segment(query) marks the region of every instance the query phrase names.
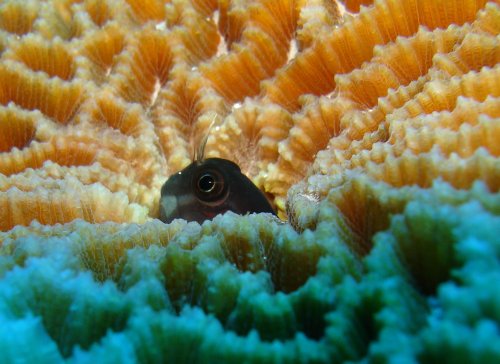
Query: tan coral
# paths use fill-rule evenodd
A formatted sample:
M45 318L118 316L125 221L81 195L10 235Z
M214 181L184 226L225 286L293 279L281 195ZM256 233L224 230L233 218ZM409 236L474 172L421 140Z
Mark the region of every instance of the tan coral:
M107 22L111 20L112 8L111 10L110 4L106 1L95 0L91 1L86 1L84 5L86 11L89 15L92 20L97 26L101 27Z
M128 200L123 193L113 194L101 186L95 185L85 188L77 181L72 180L63 184L64 190L37 188L31 192L21 191L13 187L0 195L1 212L1 230L8 230L17 225L27 225L35 220L43 224L50 225L67 222L80 218L93 222L116 221L129 221L144 222L147 214L147 209L137 204L129 204Z
M0 107L0 153L9 152L14 148L21 149L30 144L35 135L35 131L36 120L34 115L12 107Z
M468 29L451 27L447 30L432 32L421 30L411 37L399 40L385 47L376 47L372 61L347 74L336 77L338 96L331 100L323 99L322 104L329 105L330 110L321 114L329 116L330 120L335 120L334 113L336 109L336 123L316 117L310 123L300 116L301 122L296 124L290 131L290 135L280 146L287 152L281 153L277 165L273 167L267 187L276 194L282 194L290 184L299 180L307 171L306 167L319 151L325 148L331 137L329 148L337 153L346 148L351 148L351 142L360 138L376 130L389 111L403 104L421 90L426 79L418 81L420 77L425 75L431 64L433 53L452 51L453 45L464 37ZM328 125L336 132L309 127L313 123ZM302 145L307 137L315 142L310 144L309 150L304 151ZM385 95L389 102L380 105L376 105ZM379 135L377 141L383 140L384 136ZM390 93L391 87L399 91ZM351 105L347 108L334 105ZM317 141L327 138L322 142Z
M317 0L304 2L299 14L298 25L295 38L296 46L295 52L298 50L302 50L313 45L315 39L325 36L335 28L333 27L340 25L343 21L341 5L334 1ZM291 53L295 49L291 49ZM291 55L289 54L289 59Z
M334 173L327 166L338 165L333 170L338 171L350 165L349 161L353 156L366 150L370 150L375 143L384 143L388 137L386 121L390 119L405 119L417 115L445 109L451 110L454 106L454 101L460 95L478 98L481 102L486 95L496 95L496 71L484 71L477 75L465 75L463 81L456 80L452 82L466 82L451 86L444 80L443 65L455 62L453 74L461 74L497 64L497 47L495 38L485 35L470 33L471 26L465 25L461 27L451 26L444 30L429 31L424 29L419 30L414 36L400 39L386 46L375 46L374 56L370 62L347 74L336 77L337 90L333 95L332 103L342 97L352 99L358 106L342 114L340 125L341 133L332 136L327 150L321 151L324 147L320 143L305 158L293 150L300 147L300 143L291 139L294 129L301 138L309 134L306 129L297 125L293 127L287 140L281 143L287 146L287 153L281 153L277 164L270 167L270 177L265 187L279 195L293 183L304 177L305 171L300 172L301 161L318 155L314 169L323 173ZM426 110L417 111L418 107ZM480 138L476 143L483 143ZM454 49L458 42L459 47Z
M259 3L251 4L248 10L244 9L244 4L237 1L235 6L229 9L227 14L230 21L228 28L231 32L226 39L232 52L199 67L202 74L211 81L214 87L229 102L242 101L245 96L253 96L259 93L261 81L272 76L275 71L285 63L293 33L297 23L294 2L290 0L285 0L281 3L266 0ZM221 22L226 18L221 16Z
M173 65L173 56L172 47L167 34L153 29L149 29L142 32L129 44L129 48L120 55L120 60L117 66L117 72L112 79L112 85L117 91L119 95L129 102L135 102L140 103L146 106L150 106L155 102L158 91L168 80L170 70Z
M92 63L91 71L96 81L100 83L106 81L106 77L112 70L116 63L118 54L120 54L125 46L125 33L116 24L109 26L97 31L94 35L83 40L82 54L87 57Z
M97 96L89 107L89 120L94 123L108 126L113 129L120 131L121 134L138 137L141 135L147 134L148 125L143 120L145 117L143 108L136 104L127 103L114 95L108 90L104 90L97 95Z
M63 81L57 78L49 79L47 75L43 74L37 74L27 71L25 67L9 61L4 61L0 68L0 102L5 105L11 101L22 107L29 110L39 110L44 114L60 123L65 124L75 115L80 105L85 97L85 90L82 83L71 83Z
M477 180L483 180L490 189L498 190L498 116L499 4L493 0L437 2L426 0L401 1L395 0L334 2L315 0L195 1L177 2L122 0L53 0L41 2L5 2L0 8L0 199L9 212L3 230L35 219L47 225L82 217L90 221L140 221L157 216L160 187L169 175L189 164L202 139L209 133L206 155L232 159L278 205L280 216L285 217L288 189L301 180L307 181L304 191L294 187L288 199L305 210L302 214L290 208L295 225L314 226L315 205L326 194L325 189L346 173L355 173L399 187L414 183L427 188L439 177L461 188L469 188ZM355 229L355 214L339 201L339 212L350 216L344 232L365 241L369 235ZM105 206L116 199L125 213L121 215ZM84 198L71 201L69 191Z
M56 40L49 42L40 37L32 36L28 35L19 42L13 45L4 55L4 59L12 59L22 63L31 70L36 72L38 71L46 73L50 77L58 77L63 80L68 81L74 77L76 66L74 57L66 47L60 40Z
M346 1L342 1L345 5L346 9L352 12L359 12L361 6L366 6L370 5L375 1L371 0L344 0Z
M130 12L133 17L139 21L144 23L151 20L155 20L160 21L165 18L165 9L162 1L158 0L137 1L131 0L126 0L126 2L130 7Z
M435 113L440 110L454 110L455 120L459 118L460 110L455 111L457 97L461 94L482 102L486 100L482 97L489 94L498 97L497 83L496 79L498 71L496 66L495 69L484 69L478 73L471 72L460 78L453 78L448 81L438 80L431 82L414 98L388 116L390 140L387 144L384 140L374 139L363 148L359 148L348 157L332 167L329 173L334 173L346 169L361 167L369 174L395 185L414 184L429 186L432 181L440 176L458 188L468 188L477 179L485 180L490 188L495 192L499 187L496 182L499 171L496 161L498 149L494 140L499 137L498 121L478 112L467 122L475 125L472 127L465 124L461 126L455 125L454 129L441 128L439 119L442 115L446 121L449 117L447 113ZM412 127L411 118L432 112L436 121L428 126L420 122L417 130ZM393 121L406 132L396 134L391 126ZM495 116L494 107L489 112ZM489 104L496 103L490 99ZM443 81L447 86L443 88ZM485 88L490 91L483 92Z
M28 33L32 30L34 21L36 20L39 9L37 2L33 1L27 1L22 4L18 2L10 1L1 5L0 12L0 28L10 33L21 35Z
M500 49L498 39L494 36L472 33L467 35L458 48L453 52L445 54L438 54L434 57L434 61L437 70L441 70L451 76L463 74L473 70L478 71L483 67L494 67L500 60Z
M162 151L172 172L183 168L192 160L203 138L207 135L208 129L212 122L217 122L221 115L226 113L226 107L223 98L215 92L207 81L202 79L197 72L188 73L186 67L180 67L173 71L176 75L175 80L169 82L159 95L159 101L153 109L153 119L155 130L158 136Z
M240 46L232 46L236 50L221 58L217 58L209 64L200 66L200 70L205 78L210 80L216 90L230 103L240 101L246 96L254 96L258 94L260 81L271 76L274 69L278 68L279 64L284 62L284 54L280 54L271 38L261 30L255 29L246 33L247 37L252 44L252 49ZM272 62L267 68L266 65L270 61ZM245 72L239 72L235 70L240 70Z
M500 31L500 13L498 10L498 2L493 2L486 4L485 9L478 14L477 20L474 24L476 29L482 31L486 32L493 35L497 35Z
M73 0L60 0L59 1L45 2L40 5L40 15L36 25L37 32L47 39L54 39L59 37L67 41L72 41L82 37L87 29L93 26L93 23L90 17L85 13L81 13Z
M470 72L461 77L454 77L448 80L439 80L432 81L426 84L422 92L416 95L413 99L408 101L403 107L395 111L392 115L396 118L414 117L421 114L427 114L434 111L448 110L452 110L455 106L458 96L462 96L472 98L478 101L483 101L489 96L498 97L500 94L500 87L499 83L500 77L500 67L496 66L494 69L485 68L478 72Z
M264 172L269 164L278 157L278 148L277 141L281 140L286 137L289 128L292 123L291 116L287 111L276 105L267 105L263 107L248 100L242 104L235 105L231 114L225 119L223 125L212 130L212 135L206 147L213 150L208 152L208 156L215 156L233 160L238 163L243 172L261 185L265 179L259 173Z
M409 2L400 2L388 0L376 3L374 7L367 8L356 17L348 21L340 28L321 41L316 43L312 48L297 56L295 60L290 66L278 73L276 78L264 88L269 99L291 109L296 110L298 106L298 97L304 93L324 94L334 89L335 85L333 78L335 74L347 72L356 68L372 57L374 46L384 44L396 40L396 36L408 36L416 32L419 25L425 25L431 29L450 24L462 25L464 22L473 20L477 11L483 6L485 2L468 1L465 5L460 2L445 3ZM448 19L449 15L453 13L453 9L459 7L465 11L458 11L454 19ZM396 16L388 15L390 12Z

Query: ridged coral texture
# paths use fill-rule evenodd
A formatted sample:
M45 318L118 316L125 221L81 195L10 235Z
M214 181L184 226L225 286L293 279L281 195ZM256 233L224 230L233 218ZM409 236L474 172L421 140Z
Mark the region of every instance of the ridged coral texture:
M7 0L0 2L0 362L94 363L297 362L500 362L500 265L500 45L500 2L482 0L379 0L375 1L293 0ZM272 201L280 218L262 214L243 216L227 213L201 225L179 220L167 225L157 220L161 186L169 176L189 164L207 132L206 156L232 159Z

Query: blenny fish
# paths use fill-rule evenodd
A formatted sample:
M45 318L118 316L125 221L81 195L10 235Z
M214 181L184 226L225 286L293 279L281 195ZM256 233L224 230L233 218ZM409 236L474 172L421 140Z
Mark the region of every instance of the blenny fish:
M208 134L201 144L198 155L192 163L182 170L170 176L161 188L160 211L160 219L164 222L168 223L177 218L181 218L190 221L202 222L226 211L232 211L238 214L243 214L257 212L275 213L271 205L261 190L255 186L249 178L242 173L239 166L232 161L220 158L203 159L204 149L208 136Z

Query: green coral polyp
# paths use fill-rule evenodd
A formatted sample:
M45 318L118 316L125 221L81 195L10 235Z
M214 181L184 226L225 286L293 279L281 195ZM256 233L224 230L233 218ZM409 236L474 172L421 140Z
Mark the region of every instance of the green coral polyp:
M476 335L499 343L498 332L491 328L500 321L498 281L500 277L498 194L491 194L480 181L469 191L459 191L440 181L427 190L416 187L391 188L355 174L316 208L320 210L312 230L305 228L299 233L268 215L239 216L229 213L201 225L179 221L167 226L156 220L142 225L101 224L98 229L83 221L53 227L51 233L44 236L45 227L37 224L0 234L2 257L0 261L0 362L14 361L9 331L35 343L21 356L53 363L65 358L73 362L160 362L168 359L178 362L242 361L259 362L337 362L347 360L394 360L424 361L444 359L441 347L446 347L451 358L500 360L500 352L487 344L465 345ZM371 247L365 255L354 252L339 220L339 208L331 204L340 198L361 199L364 194L351 194L352 187L374 190L364 211L374 208L385 223L365 237ZM35 238L26 233L31 229L41 232Z

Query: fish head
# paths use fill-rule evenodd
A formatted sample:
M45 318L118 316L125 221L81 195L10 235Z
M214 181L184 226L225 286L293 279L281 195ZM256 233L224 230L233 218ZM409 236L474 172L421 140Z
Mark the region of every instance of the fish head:
M229 160L218 158L209 158L201 161L195 161L181 171L174 174L166 181L161 190L160 209L160 219L167 223L177 218L181 218L190 221L202 222L226 211L232 211L238 214L243 214L255 212L264 212L275 213L264 194L241 171L238 165Z

